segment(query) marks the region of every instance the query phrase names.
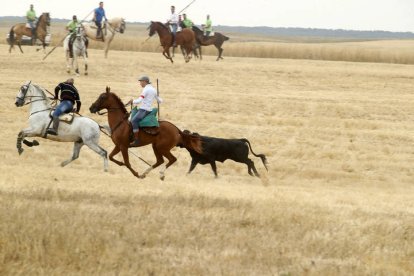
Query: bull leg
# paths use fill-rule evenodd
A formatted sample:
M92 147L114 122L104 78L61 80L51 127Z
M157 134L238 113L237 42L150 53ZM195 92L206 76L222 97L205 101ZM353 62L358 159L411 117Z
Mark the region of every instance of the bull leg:
M195 159L192 159L192 160L188 173L189 174L192 172L198 163Z
M260 178L260 176L255 167L254 162L250 159L248 158L245 163L246 163L248 167L248 171L249 175L253 176L256 176ZM253 169L254 174L255 175L253 175L252 171Z
M18 42L18 46L21 52L22 54L23 52L23 50L22 49L20 39Z
M67 160L63 161L61 164L62 168L63 167L75 160L79 157L80 150L83 145L84 145L83 142L74 142L74 145L72 157Z
M210 162L211 167L215 175L215 178L218 178L217 169L215 161L214 160Z

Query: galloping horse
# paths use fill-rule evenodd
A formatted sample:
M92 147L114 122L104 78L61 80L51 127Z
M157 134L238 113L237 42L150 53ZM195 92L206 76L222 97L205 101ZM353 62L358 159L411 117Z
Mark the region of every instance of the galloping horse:
M161 45L163 48L163 55L173 63L173 59L170 55L170 51L169 50L173 43L173 36L169 28L165 25L160 22L155 22L151 21L149 28L149 37L153 36L157 31L160 41ZM190 62L189 61L191 57L190 55L192 52L193 46L195 43L195 36L193 31L189 29L184 29L180 32L176 32L176 44L184 47L186 54L184 57L186 62Z
M70 61L70 55L69 42L71 35L68 35L65 39L63 46L64 44L64 50L66 54L67 69L67 73L70 73L71 68L73 69L75 63L75 72L78 77L79 75L78 57L83 57L85 65L85 75L88 75L88 67L87 48L85 40L86 40L84 29L82 25L79 25L77 28L76 37L73 42L71 46L72 48L72 59L70 64L69 59Z
M108 20L105 28L104 26L102 30L103 35L103 39L101 38L96 38L97 31L97 27L96 26L93 22L91 23L81 23L84 28L86 36L92 40L104 42L105 46L104 45L105 58L107 58L110 44L115 36L116 32L123 33L125 32L126 26L125 20L123 18L117 17L118 18L113 18Z
M16 41L21 53L23 53L21 46L21 39L23 35L30 37L32 37L32 33L30 28L26 28L26 23L20 23L13 26L10 31L9 36L9 41L10 45L9 52L10 54L13 47L14 49L14 44ZM49 13L43 13L39 18L35 28L36 37L41 40L43 47L44 52L46 45L45 38L47 34L47 26L50 26L50 17Z
M25 137L40 137L61 142L74 142L73 154L71 158L61 163L62 168L79 157L79 153L82 146L86 145L98 154L104 159L104 171L107 171L108 165L107 152L98 145L100 134L100 128L98 124L90 118L75 116L70 124L62 122L59 126L58 136L49 135L45 136L46 129L51 122L50 113L52 109L50 100L45 94L45 89L30 82L22 86L17 95L15 105L19 107L30 104L29 122L30 126L20 131L17 138L17 149L19 154L23 153L22 142L30 147L40 145L36 140L32 142L25 140Z
M111 139L116 146L109 155L110 160L121 166L125 165L130 170L134 176L143 178L153 169L164 163L163 157L167 158L168 162L164 168L160 170L160 177L163 181L165 177L165 170L177 160L170 151L175 146L185 146L191 148L197 152L201 152L201 140L197 138L189 138L181 131L174 125L167 121L159 121L159 128L157 134L148 133L144 128L139 133L139 139L140 143L139 147L151 144L156 158L156 163L151 166L140 176L130 165L128 151L129 145L133 138L131 124L128 119L129 115L124 105L118 96L114 93L110 92L110 88L106 87L106 92L102 93L94 103L90 107L90 112L95 113L103 109L108 109L108 121L111 132ZM118 154L121 150L124 162L113 159L114 155Z
M221 48L224 42L224 41L229 40L229 37L225 36L218 32L214 32L214 36L204 36L204 34L202 30L195 26L193 26L192 29L195 33L196 39L198 45L205 46L214 45L217 49L219 53L217 58L216 61L220 60L218 59L223 59L222 55L223 49ZM200 52L200 58L202 58L201 51L201 47L198 47Z

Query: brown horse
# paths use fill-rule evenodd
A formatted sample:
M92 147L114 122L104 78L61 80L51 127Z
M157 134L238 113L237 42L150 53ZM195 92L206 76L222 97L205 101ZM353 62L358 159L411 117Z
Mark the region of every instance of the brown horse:
M10 54L13 47L14 49L14 44L16 41L22 54L23 52L21 45L21 39L23 35L30 37L32 37L31 29L26 27L26 23L20 23L13 26L10 31L9 36L9 41L10 45L9 52ZM35 28L35 32L36 36L42 43L44 51L46 46L45 39L47 32L47 26L50 26L50 17L49 13L43 13L39 18Z
M163 48L163 55L173 63L173 59L170 55L170 51L169 50L173 43L173 36L168 26L160 22L155 22L151 21L149 28L149 37L153 36L157 31L160 41L161 45ZM193 46L195 43L195 36L193 31L189 29L185 29L180 32L176 32L176 44L182 46L186 52L184 57L186 62L190 62L189 61L191 57L190 55L192 52Z
M224 42L230 38L218 32L214 32L214 36L204 36L204 34L202 30L195 26L193 26L192 29L194 31L196 38L197 44L200 45L198 48L199 50L200 59L202 58L201 51L201 46L204 46L214 45L217 49L219 53L217 58L216 61L220 60L218 59L223 59L222 55L223 51L222 46Z
M90 107L90 112L95 113L103 109L108 109L108 121L111 132L111 138L115 146L109 156L110 160L121 166L125 165L130 170L134 176L143 178L153 169L164 163L163 156L169 160L164 169L160 170L160 178L164 181L165 174L165 170L177 160L170 151L174 146L187 147L201 153L201 139L191 136L189 140L186 133L184 133L171 123L166 121L159 121L159 127L156 134L150 133L143 128L139 133L140 146L151 144L156 158L156 163L148 168L141 176L130 166L128 151L129 145L133 138L132 127L128 119L129 115L124 105L118 96L110 91L110 87L106 87L106 92L102 93L94 103ZM121 151L124 162L120 162L112 157Z

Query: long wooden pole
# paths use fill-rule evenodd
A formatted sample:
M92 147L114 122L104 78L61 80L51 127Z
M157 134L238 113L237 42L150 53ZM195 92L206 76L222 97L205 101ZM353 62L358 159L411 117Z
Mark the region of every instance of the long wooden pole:
M159 97L159 84L158 77L156 81L157 87L157 97ZM158 108L158 120L160 117L160 105L158 101L157 100Z

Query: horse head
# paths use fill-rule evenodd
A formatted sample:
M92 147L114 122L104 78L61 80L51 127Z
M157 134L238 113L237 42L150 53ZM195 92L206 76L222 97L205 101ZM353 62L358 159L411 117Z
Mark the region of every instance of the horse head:
M116 18L115 18L108 20L109 25L116 31L121 33L125 33L124 32L126 28L126 23L124 18L118 18L120 17Z
M43 21L42 20L47 24L45 25L50 26L50 22L51 20L50 15L47 11L46 13L42 13L41 17L40 15L39 21Z
M156 22L151 21L151 24L147 27L147 31L149 28L149 35L150 37L154 35L156 30Z
M29 81L29 82L21 86L18 93L16 97L16 100L15 105L18 107L20 107L24 105L25 103L25 99L30 87L31 81Z
M124 105L118 96L110 91L110 87L106 86L106 91L101 94L95 102L91 105L89 109L91 113L96 113L103 109L109 109L107 110L114 109L119 109L123 111L124 113L128 113Z

